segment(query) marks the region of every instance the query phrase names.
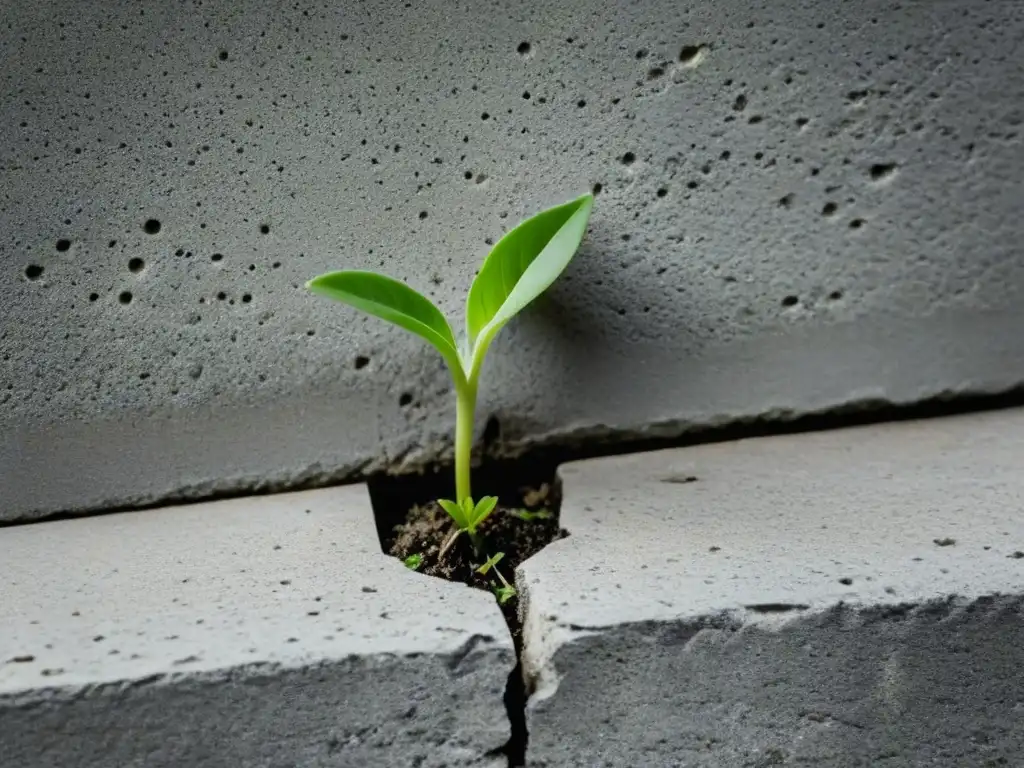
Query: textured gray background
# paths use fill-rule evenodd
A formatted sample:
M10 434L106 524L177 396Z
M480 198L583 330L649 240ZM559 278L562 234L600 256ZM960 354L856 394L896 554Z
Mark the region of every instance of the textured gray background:
M442 361L417 338L303 292L303 281L330 267L372 267L407 279L455 314L487 245L521 217L601 184L591 228L581 254L548 297L499 337L486 370L480 417L498 416L507 446L608 432L670 434L695 425L877 398L905 403L936 394L1003 390L1024 380L1024 219L1024 2L829 2L447 2L300 4L245 1L215 4L2 0L0 7L0 520L333 478L386 466L407 468L447 452L454 408Z

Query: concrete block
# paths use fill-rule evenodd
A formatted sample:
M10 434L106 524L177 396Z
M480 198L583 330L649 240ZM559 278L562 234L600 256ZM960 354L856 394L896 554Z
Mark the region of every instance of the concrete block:
M325 269L378 268L408 280L457 317L472 275L493 239L523 216L601 185L590 231L579 256L548 297L500 336L486 367L480 419L497 418L506 453L546 441L678 433L710 424L870 402L906 403L929 397L1004 390L1024 382L1024 239L1021 111L1024 100L1024 4L1011 1L825 3L667 0L495 4L486 0L338 3L310 7L250 0L195 5L5 1L0 29L0 295L0 518L7 520L321 483L382 468L410 469L449 453L454 406L443 362L418 339L304 293L303 281Z
M496 754L510 734L502 696L516 657L503 619L491 595L414 574L380 553L365 487L352 487L243 499L0 529L0 765L21 768L117 768L380 766L500 766L505 758Z
M572 533L522 565L516 575L524 596L524 667L535 691L528 706L530 765L536 768L813 765L828 768L860 766L1017 766L1024 741L1024 409L976 415L734 442L575 463L561 468L566 490L561 519Z

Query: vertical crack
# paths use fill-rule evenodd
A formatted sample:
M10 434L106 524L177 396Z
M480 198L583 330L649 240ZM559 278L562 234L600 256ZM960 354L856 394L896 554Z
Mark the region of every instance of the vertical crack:
M509 676L504 696L504 702L510 725L510 737L503 750L508 762L509 768L524 768L526 764L526 756L529 738L526 720L526 709L527 695L525 682L522 669L521 648L517 648L517 664Z
M490 591L496 586L493 577L479 574L479 557L464 534L448 546L454 525L435 500L451 497L451 473L444 472L410 478L380 477L368 483L383 552L406 562L415 562L417 571ZM495 463L478 470L473 479L474 487L499 498L498 507L479 529L485 540L488 557L501 552L503 556L496 566L511 581L518 566L552 542L569 534L559 526L561 491L553 462L537 463L520 461ZM516 596L500 607L514 645L517 663L506 680L503 702L509 723L509 738L505 744L488 753L487 757L505 756L509 768L525 768L529 737L526 719L528 688L523 673L522 625L518 611L520 598Z

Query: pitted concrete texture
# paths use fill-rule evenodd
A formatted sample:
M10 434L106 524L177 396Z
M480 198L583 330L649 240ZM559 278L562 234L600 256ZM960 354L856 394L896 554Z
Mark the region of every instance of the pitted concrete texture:
M1017 766L1024 745L1024 409L980 415L743 441L565 465L562 520L572 533L522 565L516 576L524 595L524 666L535 691L527 708L531 766L824 766Z
M22 768L151 768L267 766L500 766L505 759L493 753L510 734L502 696L516 657L503 619L490 594L417 575L380 553L365 487L347 487L0 529L3 582L0 619L0 765Z
M500 336L487 364L480 418L496 417L505 453L539 441L681 433L695 426L866 401L910 402L935 395L998 391L1024 382L1024 217L1022 2L808 3L803 0L527 3L480 0L297 5L287 2L125 4L0 0L0 147L0 434L0 517L11 519L331 480L382 467L408 469L448 454L455 411L448 375L436 353L408 334L304 292L303 282L328 268L378 268L410 281L455 317L489 243L523 216L592 188L600 194L582 252L546 299Z

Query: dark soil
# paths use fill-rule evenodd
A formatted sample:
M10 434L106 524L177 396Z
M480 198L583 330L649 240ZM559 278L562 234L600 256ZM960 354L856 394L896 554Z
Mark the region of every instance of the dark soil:
M496 565L496 570L510 583L514 582L514 573L517 566L552 542L567 535L558 522L559 497L552 483L543 483L534 488L525 487L518 490L516 503L507 497L503 498L479 530L483 543L483 553L476 552L467 534L461 534L445 549L456 528L447 513L434 501L413 505L406 513L404 522L397 524L384 544L386 552L402 560L417 555L422 558L417 572L463 583L492 592L503 584L493 569L483 576L476 570L490 557L503 552L503 557ZM502 606L518 643L517 599L513 598Z

